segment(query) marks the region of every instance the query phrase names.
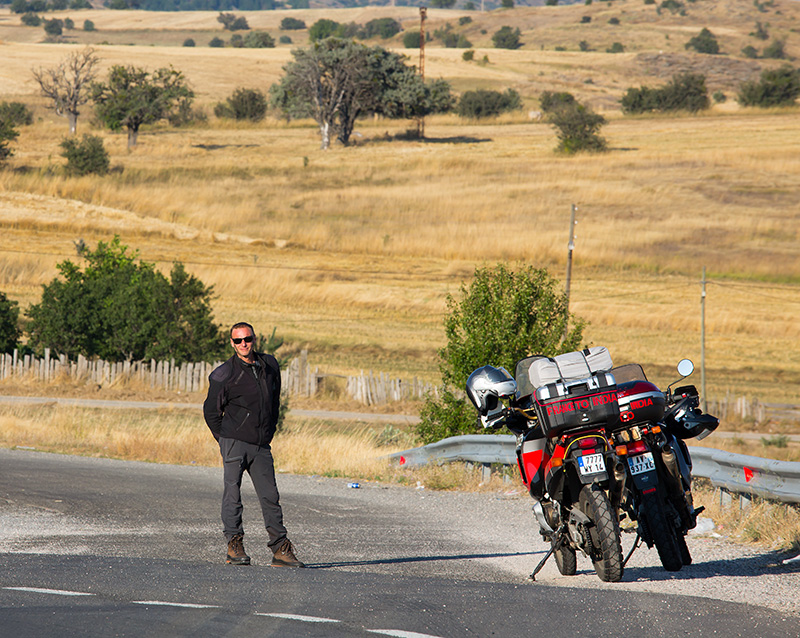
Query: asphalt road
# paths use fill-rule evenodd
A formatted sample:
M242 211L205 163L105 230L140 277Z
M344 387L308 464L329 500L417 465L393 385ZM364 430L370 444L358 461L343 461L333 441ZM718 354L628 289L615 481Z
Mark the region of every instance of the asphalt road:
M212 468L158 465L0 449L0 635L18 638L68 636L354 636L387 635L409 638L429 636L743 636L800 636L800 617L796 611L798 572L794 563L776 565L775 557L743 553L722 561L712 539L691 539L697 563L673 575L662 571L653 552L638 549L621 584L600 583L587 560L579 560L579 575L569 578L558 575L552 560L532 583L526 578L546 549L531 524L528 502L517 494L496 495L434 492L404 487L364 484L358 489L348 488L346 480L280 474L279 481L287 527L307 570L273 568L252 489L245 489L246 547L255 564L247 568L224 565L225 544L219 529L220 470ZM749 596L753 603L763 603L754 585L726 594L719 582L734 582L747 575L776 596L795 599L769 607L730 601Z

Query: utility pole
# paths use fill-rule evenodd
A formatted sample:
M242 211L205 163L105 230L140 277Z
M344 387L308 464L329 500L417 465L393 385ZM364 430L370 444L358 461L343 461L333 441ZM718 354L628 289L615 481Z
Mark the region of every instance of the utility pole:
M702 407L703 411L707 412L707 406L705 372L705 310L706 288L706 267L704 266L702 271L701 292L701 385Z
M574 203L571 208L571 216L569 234L567 266L565 292L567 317L565 322L564 335L564 339L566 339L568 335L569 317L569 306L571 282L572 262L572 256L574 248L574 238L575 240L574 228L576 224L576 215L577 207Z
M425 78L425 26L424 26L427 15L427 7L419 7L420 19L420 52L419 71L424 86ZM421 115L417 121L417 133L418 139L424 139L424 115Z

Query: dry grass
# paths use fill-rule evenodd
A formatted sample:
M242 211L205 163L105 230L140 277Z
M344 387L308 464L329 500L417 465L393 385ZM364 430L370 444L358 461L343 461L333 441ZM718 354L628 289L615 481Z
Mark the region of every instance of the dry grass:
M741 110L730 102L700 116L620 117L616 100L629 86L665 80L683 64L706 65L710 88L729 92L746 61L736 57L758 20L767 20L747 1L694 3L686 17L663 15L637 0L471 14L473 22L462 29L490 64L465 64L459 50L427 47L427 76L445 77L458 89L515 87L532 106L542 90L569 90L608 114L609 123L603 131L613 149L603 156L554 156L555 136L549 125L527 122L524 112L487 122L465 122L451 115L428 119L426 143L390 139L409 126L409 122L362 121L353 147L320 152L313 123L269 120L254 126L216 121L186 130L152 126L140 136L140 147L128 153L124 137L94 128L86 111L78 130L102 135L116 169L108 177L65 178L58 145L67 127L37 98L30 68L47 65L79 44L45 45L19 35L35 31L9 26L16 17L0 12L1 99L22 99L35 107L37 123L21 130L16 153L0 176L0 287L25 308L55 274L55 263L76 256L73 242L80 238L91 244L116 232L145 259L165 268L176 258L215 290L214 314L223 325L247 316L264 333L276 325L293 352L308 346L313 363L326 372L352 373L364 368L437 381L436 349L441 346L445 295L456 292L477 266L502 261L547 267L558 278L564 273L570 204L579 205L571 308L589 321L587 341L609 345L617 362L642 361L658 384L674 380L673 363L685 355L700 361L700 273L708 268L706 359L709 398L745 394L765 401L800 403L800 324L795 320L800 299L800 177L800 139L796 134L796 110ZM279 77L291 47L264 50L164 47L168 35L177 43L192 32L224 35L213 11L203 14L85 11L108 42L128 41L157 46L98 45L103 67L130 61L152 69L168 62L185 72L206 109L243 84L264 89ZM312 22L327 13L344 22L399 16L410 29L418 18L416 9L387 7L341 11L248 12L251 26L273 30L287 14ZM691 56L682 45L703 25L718 35L728 56ZM521 27L526 45L519 51L485 50L492 32L510 20ZM796 3L778 2L768 17L773 36L787 35L790 53L797 44L789 29L800 8ZM455 20L463 12L429 11L429 30ZM605 39L626 41L630 54L605 55ZM593 53L575 52L581 38L591 41ZM290 33L299 45L306 32Z

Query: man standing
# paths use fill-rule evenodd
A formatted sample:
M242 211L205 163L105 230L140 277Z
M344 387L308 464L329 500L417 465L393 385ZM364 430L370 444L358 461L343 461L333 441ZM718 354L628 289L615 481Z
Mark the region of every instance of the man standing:
M250 558L245 552L243 542L241 483L244 471L248 471L259 499L269 540L268 545L273 552L272 566L306 567L295 555L284 524L275 478L274 465L270 446L278 420L281 383L279 364L273 355L255 352L255 332L250 324L241 322L233 325L230 332L231 344L235 352L234 356L212 371L209 377L209 391L203 407L205 421L219 444L224 466L224 487L221 513L225 536L228 542L226 563L237 565L250 565Z

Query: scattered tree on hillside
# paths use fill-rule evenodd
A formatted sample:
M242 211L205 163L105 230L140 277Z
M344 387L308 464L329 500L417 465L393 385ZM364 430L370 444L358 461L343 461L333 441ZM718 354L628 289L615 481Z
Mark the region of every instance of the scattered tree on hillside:
M503 26L498 31L493 34L492 39L495 48L510 49L516 49L522 47L522 42L520 41L521 33L519 28L513 29L509 26Z
M439 367L443 384L437 396L428 395L416 431L425 444L451 436L481 431L475 410L462 395L465 382L473 370L484 365L502 366L513 373L517 361L532 354L554 355L579 349L585 322L569 314L565 296L546 270L526 266L515 272L503 264L477 269L472 283L461 285L460 297L446 296L448 314L445 319L446 344L439 352ZM571 329L565 332L569 321Z
M674 76L668 84L660 88L641 87L638 89L630 87L620 101L624 113L633 114L654 111L670 111L683 110L695 112L708 108L710 103L703 74L682 73Z
M522 108L522 102L518 93L512 89L508 89L504 92L482 89L474 91L467 91L461 95L456 110L461 117L472 118L479 118L492 117L505 112L516 110Z
M685 49L693 49L700 53L709 54L718 54L720 51L719 45L715 36L709 29L703 28L699 34L691 38L685 46Z
M186 271L178 261L173 266L169 279L155 269L153 264L137 260L137 253L129 254L116 236L110 243L99 242L95 251L84 248L81 255L85 261L84 267L67 260L57 265L60 276L43 286L41 301L27 309L29 344L39 353L46 347L72 358L82 355L112 361L156 359L163 360L174 358L176 362L217 360L223 356L225 341L213 320L210 305L212 290Z
M249 25L245 17L241 16L237 17L232 13L221 13L217 16L217 21L223 24L223 28L230 31L245 30L249 30Z
M111 130L117 131L126 128L128 136L128 149L136 145L140 127L144 124L150 124L167 117L179 103L190 101L195 95L187 85L182 73L170 67L160 68L151 74L144 69L131 66L114 65L109 71L107 82L92 84L92 97L97 115Z
M69 131L72 136L76 133L77 121L82 106L90 100L91 85L96 76L96 66L99 60L94 49L88 47L78 51L71 53L56 66L48 69L39 68L32 71L34 77L40 88L41 94L50 101L50 106L57 115L66 117L69 124Z
M271 87L271 102L291 117L313 117L319 126L321 138L321 148L328 149L333 135L343 144L348 144L357 118L374 112L396 118L410 118L448 110L452 105L448 84L442 80L426 85L413 67L406 66L404 57L377 46L371 48L356 42L335 38L328 38L305 49L292 51L294 60L284 67L285 74L280 81Z

